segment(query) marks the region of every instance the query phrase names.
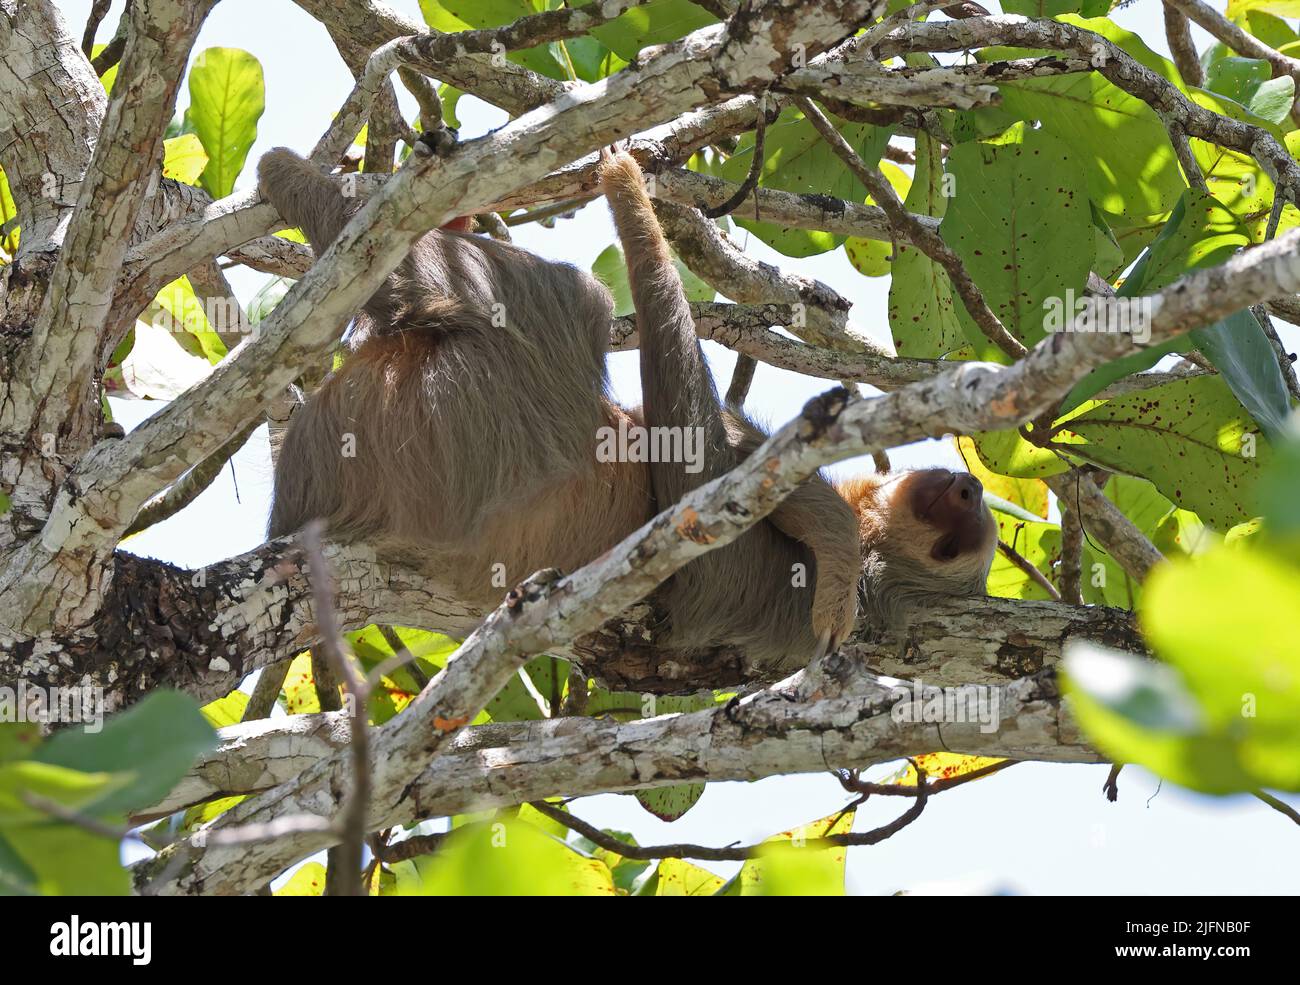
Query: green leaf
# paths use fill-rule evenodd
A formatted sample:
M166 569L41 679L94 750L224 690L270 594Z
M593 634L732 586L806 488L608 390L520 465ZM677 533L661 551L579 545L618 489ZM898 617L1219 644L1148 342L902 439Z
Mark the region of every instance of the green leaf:
M722 878L707 870L680 859L669 858L659 862L654 876L644 884L638 895L669 896L712 896L717 894L726 884Z
M716 18L701 7L686 0L653 0L630 9L613 21L592 29L591 34L625 61L632 61L644 47L666 43L681 38L698 29L717 22Z
M1274 79L1270 79L1259 86L1247 105L1251 113L1276 124L1282 124L1288 117L1295 100L1295 80L1288 75Z
M1194 345L1210 359L1243 405L1271 437L1279 433L1290 408L1286 387L1269 341L1253 314L1245 309L1207 327L1098 367L1077 383L1060 407L1062 414L1068 413L1115 381L1152 367L1166 354L1185 351ZM1125 298L1155 293L1192 270L1220 265L1250 240L1234 214L1220 202L1198 190L1188 189L1173 211L1163 231L1139 261L1119 292Z
M192 132L164 140L164 153L163 176L191 185L196 183L207 164L209 159L198 136Z
M1221 58L1208 69L1204 87L1229 98L1246 107L1261 84L1271 78L1271 69L1267 62L1260 59L1237 57Z
M635 311L623 255L619 246L612 244L604 249L592 264L592 274L605 285L614 298L614 316L630 315Z
M130 772L132 782L93 805L96 811L123 811L147 806L162 798L187 771L199 754L214 747L216 734L203 717L193 699L177 692L163 691L150 694L139 703L108 719L99 734L66 729L49 738L33 755L37 761L88 772Z
M1300 0L1228 0L1226 14L1229 18L1234 20L1253 11L1262 11L1281 17L1300 17Z
M516 820L469 825L452 832L435 855L420 870L419 893L434 896L615 896L612 874L602 861L587 856L526 822Z
M209 322L204 304L196 295L187 277L183 276L165 286L157 295L144 316L155 327L165 329L186 352L205 359L213 366L227 354L226 346ZM219 321L228 325L235 324L234 312L214 312ZM238 306L237 299L226 299L228 304Z
M1187 787L1218 794L1267 788L1300 791L1300 660L1293 642L1293 616L1300 608L1300 574L1294 566L1260 550L1221 548L1197 559L1159 566L1149 579L1142 609L1143 630L1167 666L1125 655L1071 648L1065 663L1073 706L1082 726L1101 749L1118 760L1137 762ZM1224 605L1224 591L1232 591L1232 605Z
M0 764L0 825L9 825L53 822L44 810L28 803L24 796L29 794L52 801L67 809L90 814L106 813L97 804L109 795L121 791L132 781L126 772L88 771L26 759Z
M857 271L865 276L875 278L888 276L893 268L891 263L893 248L889 241L851 237L843 243L845 254L850 263Z
M889 325L898 356L921 358L940 358L956 353L966 345L966 338L956 312L956 301L947 273L935 262L911 244L899 241L894 261L888 306ZM917 161L914 178L905 200L908 211L943 219L948 205L940 141L928 134L918 133L916 144Z
M788 107L765 131L764 162L759 181L760 186L806 195L827 195L859 203L866 198L866 189L800 112ZM819 231L788 228L753 220L751 204L744 204L730 215L734 221L786 256L801 257L822 253L838 247L844 237ZM830 117L846 140L869 166L876 166L891 134L887 128L845 122ZM750 170L755 136L751 133L742 136L734 153L724 162L711 170L716 176L738 183L742 182Z
M437 88L443 111L443 119L448 127L459 130L461 126L457 113L457 106L460 98L464 95L463 91L445 82Z
M1113 471L1149 479L1172 502L1195 512L1208 524L1223 531L1254 516L1254 487L1262 469L1272 459L1268 443L1258 439L1258 426L1247 416L1221 377L1201 376L1165 384L1095 405L1060 424L1051 446Z
M1194 330L1191 334L1192 340L1219 372L1241 404L1272 441L1282 437L1291 409L1290 398L1272 345L1253 313L1244 309L1210 327Z
M636 791L635 796L638 802L649 812L664 821L671 822L680 818L699 801L705 791L705 783L689 783Z
M1145 103L1125 93L1094 72L1024 80L1001 85L1002 108L1024 120L1040 120L1043 130L1065 140L1082 166L1091 199L1107 212L1135 219L1170 211L1185 185L1164 125Z
M17 722L17 708L5 701L0 701L0 763L28 758L41 743L42 739L39 725L34 722Z
M241 721L250 696L239 690L234 690L224 697L204 705L200 710L205 720L214 728L222 728L237 724Z
M1201 714L1176 673L1169 667L1084 643L1072 647L1066 667L1072 685L1111 710L1145 729L1191 735L1201 727Z
M63 822L6 827L0 835L14 855L21 859L34 879L36 890L42 895L125 896L130 894L130 875L121 864L119 842Z
M324 895L327 872L325 866L318 862L310 861L300 866L283 886L273 891L273 896L300 897L318 897Z
M1044 309L1051 299L1065 298L1067 290L1082 295L1092 263L1092 225L1084 177L1065 143L1044 132L1024 130L1019 141L998 146L976 143L959 144L951 150L947 163L957 190L941 223L940 234L961 259L1006 329L1029 347L1044 338ZM982 358L1007 359L983 337L962 305L957 307L957 316Z
M1260 511L1266 519L1270 531L1285 537L1293 537L1300 533L1300 496L1296 495L1300 487L1300 435L1292 428L1286 441L1279 444L1275 461L1262 477L1259 488Z
M257 133L257 124L265 108L265 92L262 68L257 58L245 50L230 48L208 48L198 54L190 70L189 79L190 104L187 115L210 160L201 175L202 186L216 199L231 194Z
M11 256L17 252L21 226L16 222L17 216L17 210L5 172L0 167L0 228L8 227L10 231L0 236L0 250Z
M970 436L979 458L987 468L1002 475L1026 478L1042 478L1068 471L1071 465L1049 449L1042 448L1027 441L1015 430L993 432L976 432Z

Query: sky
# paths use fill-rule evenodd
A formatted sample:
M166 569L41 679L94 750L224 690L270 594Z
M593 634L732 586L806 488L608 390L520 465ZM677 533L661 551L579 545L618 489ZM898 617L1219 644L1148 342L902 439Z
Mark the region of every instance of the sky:
M1300 857L1293 823L1249 797L1212 798L1184 791L1130 765L1121 775L1119 803L1111 804L1102 795L1106 766L1025 764L934 798L919 820L881 845L850 850L846 886L851 893L937 892L1124 895L1293 893L1300 882ZM308 152L344 101L353 83L324 28L287 0L222 0L205 23L195 50L216 46L241 47L258 57L266 74L266 111L238 189L252 186L256 159L275 145ZM575 814L600 826L632 832L641 844L685 841L715 845L754 841L841 810L848 798L830 774L805 774L745 783L711 783L700 802L676 823L661 822L628 796L608 795L582 799L571 806ZM131 540L126 549L190 568L253 549L264 541L272 471L263 427L208 489L187 510ZM850 266L841 251L801 260L786 259L740 230L737 235L752 256L822 280L853 301L852 322L887 345L887 279L866 279ZM608 214L599 200L550 231L532 223L513 230L516 243L549 258L568 261L586 269L615 237ZM832 384L759 364L747 409L761 421L778 426L796 414L807 400ZM1139 0L1114 18L1167 56L1158 0ZM962 465L946 441L925 441L890 451L896 466ZM481 135L507 121L504 113L467 96L458 106L463 138ZM627 405L639 402L635 352L609 357L615 397ZM160 402L111 400L114 416L129 429L163 406ZM899 805L874 802L858 811L857 831L888 822ZM268 278L238 267L230 272L237 295L246 304ZM724 388L736 356L713 343L703 343L715 374ZM56 0L79 40L90 0ZM827 470L837 476L871 468L869 463L851 459ZM386 0L418 22L417 0ZM101 43L111 37L119 3L98 33ZM739 863L703 863L705 867L730 876ZM1288 348L1295 349L1300 333L1283 327ZM1199 51L1211 41L1193 26ZM189 100L182 86L180 107Z

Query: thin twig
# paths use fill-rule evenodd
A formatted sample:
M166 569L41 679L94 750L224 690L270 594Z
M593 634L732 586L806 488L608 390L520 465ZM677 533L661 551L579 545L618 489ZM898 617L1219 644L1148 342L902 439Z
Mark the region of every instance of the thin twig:
M767 97L765 92L759 103L759 111L756 119L754 144L752 148L752 156L748 173L741 184L730 198L716 206L699 205L700 212L708 219L716 219L729 214L742 204L752 191L756 188L763 169L765 134L767 123ZM757 200L755 206L755 219L759 218Z
M365 821L369 805L371 781L368 716L370 685L346 658L334 604L333 582L325 560L321 541L324 524L316 520L303 529L302 538L309 562L315 615L320 634L320 642L313 650L313 654L323 651L337 678L346 682L350 703L350 744L353 786L340 811L340 842L337 853L337 862L340 866L338 895L362 896L365 892L362 877L362 862L366 833Z
M999 551L1034 582L1046 591L1051 599L1058 602L1062 601L1061 593L1057 589L1039 569L1010 545L1000 539L997 546Z
M583 197L565 200L545 207L517 213L508 217L504 220L506 227L513 227L534 222L545 224L558 217L571 218L578 211L585 206L596 200L600 196L583 196Z
M1300 812L1274 796L1262 790L1253 791L1253 796L1290 819L1300 826Z

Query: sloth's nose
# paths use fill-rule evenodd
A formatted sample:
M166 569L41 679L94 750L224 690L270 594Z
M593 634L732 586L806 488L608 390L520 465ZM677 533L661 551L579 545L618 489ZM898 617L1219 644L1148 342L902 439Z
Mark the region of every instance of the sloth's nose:
M979 480L969 473L959 473L955 477L953 482L945 494L947 505L955 511L970 511L978 509L982 506L983 487Z

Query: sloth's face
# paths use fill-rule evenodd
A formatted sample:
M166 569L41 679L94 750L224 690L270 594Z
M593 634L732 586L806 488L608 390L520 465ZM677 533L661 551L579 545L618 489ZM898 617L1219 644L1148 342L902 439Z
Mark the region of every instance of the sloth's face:
M938 583L935 588L959 594L982 594L997 540L997 526L983 499L983 485L972 475L939 467L902 473L890 479L881 489L890 506L882 547L889 552L900 555L932 574Z

